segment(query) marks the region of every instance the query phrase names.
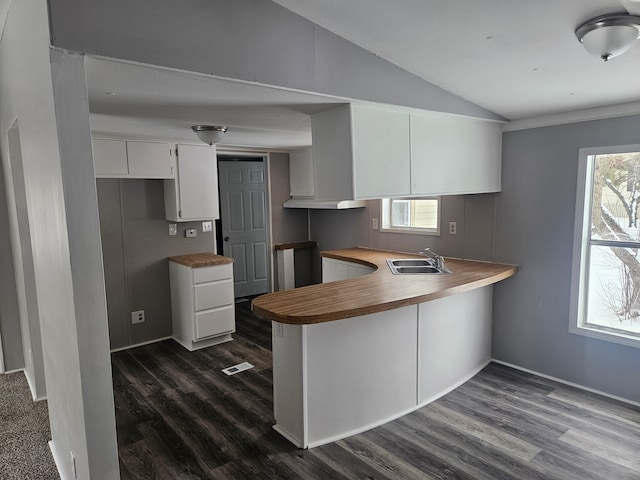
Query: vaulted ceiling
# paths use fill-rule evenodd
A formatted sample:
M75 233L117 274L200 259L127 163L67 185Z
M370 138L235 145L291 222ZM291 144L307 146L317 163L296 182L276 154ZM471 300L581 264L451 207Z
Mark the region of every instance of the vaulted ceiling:
M511 120L579 109L636 101L640 100L640 41L626 53L605 63L587 53L574 34L576 28L586 20L602 14L640 10L640 0L408 0L396 2L385 0L273 0L279 4L363 48L455 94Z

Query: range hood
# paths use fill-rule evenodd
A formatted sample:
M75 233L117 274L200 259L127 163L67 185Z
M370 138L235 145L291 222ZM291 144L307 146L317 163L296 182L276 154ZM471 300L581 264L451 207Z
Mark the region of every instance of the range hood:
M366 201L362 200L316 200L312 198L303 198L298 197L292 198L282 204L284 208L296 208L319 209L345 209L362 208L366 206Z

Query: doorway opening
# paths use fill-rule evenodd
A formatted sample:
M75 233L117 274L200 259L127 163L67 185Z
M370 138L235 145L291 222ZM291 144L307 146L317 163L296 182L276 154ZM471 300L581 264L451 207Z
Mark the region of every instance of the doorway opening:
M261 156L244 156L218 155L218 169L220 204L220 219L217 238L217 252L234 260L234 290L236 299L270 292L271 266L271 256L269 248L269 219L268 172L266 159Z

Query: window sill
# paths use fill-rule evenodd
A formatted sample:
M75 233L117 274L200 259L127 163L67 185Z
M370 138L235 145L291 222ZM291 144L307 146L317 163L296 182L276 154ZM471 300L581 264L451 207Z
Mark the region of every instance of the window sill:
M626 335L622 333L607 332L597 329L579 326L572 324L569 329L569 332L575 334L589 337L609 342L628 346L636 348L640 348L640 338L630 335Z
M440 232L436 230L422 230L407 228L380 228L380 233L395 233L412 234L432 236L440 236Z

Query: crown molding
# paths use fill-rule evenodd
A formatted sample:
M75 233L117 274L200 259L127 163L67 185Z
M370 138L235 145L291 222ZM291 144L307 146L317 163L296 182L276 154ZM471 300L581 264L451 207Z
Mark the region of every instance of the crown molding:
M536 128L589 121L635 115L640 114L640 102L631 102L628 103L563 112L556 114L528 118L511 121L503 126L503 132L514 131Z

